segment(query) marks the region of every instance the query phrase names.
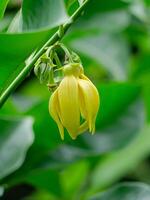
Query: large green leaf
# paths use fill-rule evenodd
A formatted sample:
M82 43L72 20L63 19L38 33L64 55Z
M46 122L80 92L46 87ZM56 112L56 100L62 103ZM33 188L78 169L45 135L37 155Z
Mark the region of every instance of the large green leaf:
M22 26L23 30L27 31L28 30L38 29L45 28L52 28L64 23L65 22L68 20L68 17L65 10L64 2L61 0L54 0L56 1L50 0L37 0L39 1L31 0L25 0L23 1L22 10Z
M37 188L46 190L58 196L62 196L66 199L71 199L74 195L75 197L78 191L80 194L80 189L82 186L84 182L88 172L89 167L88 162L84 161L80 161L76 163L68 166L60 172L60 171L51 169L53 168L50 167L52 166L44 165L39 169L34 169L28 173L27 173L25 179L24 177L24 182L28 183L36 187ZM69 181L68 182L68 177L70 177Z
M20 34L0 34L0 72L1 70L0 77L0 95L1 95L18 75L24 69L25 61L34 50L38 48L51 36L53 31L49 29L60 25L68 20L67 16L65 12L64 6L62 2L58 0L58 8L57 5L57 1L52 3L50 0L48 5L46 0L43 1L46 8L48 8L47 12L43 12L41 12L40 1L29 1L28 0L23 3L23 7L22 9L24 14L22 15L24 27L26 27L26 30L32 28L30 27L35 28L38 23L39 27L44 28L45 25L47 26L47 30L36 32ZM42 25L43 21L39 22L39 19L41 19L41 21L44 17L45 24ZM44 15L39 18L39 17L39 13L41 13ZM47 13L48 13L49 18L49 22L47 18L47 17ZM29 17L24 19L24 15ZM34 7L35 4L38 4L37 7ZM33 16L33 13L33 12L35 8L35 12ZM29 12L27 16L27 13L25 12ZM53 14L54 16L55 14L55 20L54 18ZM33 22L31 25L31 21Z
M91 200L149 200L150 194L150 186L143 183L123 183L125 184L120 184L110 189L105 192L98 194L88 199Z
M1 70L0 77L0 95L2 94L17 76L23 69L25 64L24 63L26 58L39 46L49 37L50 33L50 31L43 31L43 32L20 34L0 34L0 72Z
M124 112L128 107L130 105L136 101L140 96L141 92L141 88L138 84L130 83L114 83L104 84L102 83L98 85L98 88L101 100L101 105L98 116L97 125L99 127L106 127L114 122L120 117L126 113ZM111 100L111 105L110 103Z
M48 29L53 28L60 25L64 23L69 19L67 14L65 8L63 1L59 0L54 1L50 0L40 0L36 1L32 0L24 0L22 5L22 9L16 14L9 27L8 32L16 32L31 31L39 29Z
M10 0L1 0L0 3L0 19L3 17L6 7L9 1Z
M3 178L17 169L21 166L25 158L26 152L33 142L34 137L32 127L33 122L32 118L14 119L10 119L5 117L0 119L0 125L1 129L0 138L0 179L2 179Z
M87 161L83 160L73 164L71 164L65 168L61 174L60 173L61 179L61 183L63 191L63 195L65 198L66 199L76 199L77 195L79 200L80 199L81 187L82 189L85 182L86 182L86 178L88 174L89 170L89 163ZM70 177L69 180L68 182L68 177Z
M150 147L149 143L150 137L150 127L148 124L147 126L139 131L139 133L135 138L134 140L129 143L126 147L122 149L112 153L106 157L103 161L103 162L100 161L96 168L93 172L92 177L92 187L95 189L106 187L122 177L131 170L132 170L145 158L149 155L150 151Z

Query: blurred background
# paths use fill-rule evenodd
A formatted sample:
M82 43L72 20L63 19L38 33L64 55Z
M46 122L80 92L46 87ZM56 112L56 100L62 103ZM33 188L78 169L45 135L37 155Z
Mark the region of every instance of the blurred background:
M116 185L120 185L130 183L128 185L136 183L139 188L134 190L134 197L141 190L146 190L147 199L142 195L141 200L150 199L150 189L147 187L150 182L150 127L149 123L150 119L150 0L90 0L85 10L76 22L71 27L62 40L69 48L80 55L86 75L92 80L99 90L101 100L101 104L96 123L96 132L93 137L88 133L84 133L73 142L66 132L65 136L65 140L61 141L57 126L48 113L48 104L50 93L45 85L41 85L33 72L24 80L0 110L0 195L2 200L78 200L91 199L94 194L109 190ZM0 29L1 33L0 38L0 67L2 67L1 61L4 57L2 53L5 49L11 53L4 60L10 59L10 63L15 63L21 54L18 50L14 50L24 44L23 51L29 48L26 43L24 37L29 37L33 32L40 34L42 31L50 29L49 35L55 31L58 24L54 24L53 28L49 27L50 23L46 13L48 13L51 5L51 0L44 3L40 0L32 1L24 0L23 5L21 0L12 0L8 3L4 17L0 21ZM82 1L72 0L65 0L64 4L66 11L66 16L71 15L79 6ZM124 200L125 193L117 190L113 194L96 199L105 200ZM56 6L54 17L60 19L59 14L59 9L57 10L57 1L53 2L53 6ZM5 39L10 46L2 46ZM7 38L7 34L12 34L11 38L13 42ZM22 40L17 40L17 34L21 35ZM0 77L2 81L4 75L2 69ZM23 28L20 28L21 20L23 21ZM135 199L129 197L128 200ZM121 198L121 193L124 194Z

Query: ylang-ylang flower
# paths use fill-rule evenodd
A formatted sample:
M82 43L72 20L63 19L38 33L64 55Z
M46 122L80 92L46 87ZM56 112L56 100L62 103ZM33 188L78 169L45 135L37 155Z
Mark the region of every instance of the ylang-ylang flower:
M53 119L54 119L58 126L60 134L62 139L64 139L64 128L66 128L72 139L76 139L77 136L87 130L93 134L95 130L95 124L96 118L98 111L100 102L99 98L99 94L96 88L93 84L84 74L83 69L81 65L76 63L65 65L63 69L64 73L64 77L60 83L58 87L51 96L50 98L49 105L49 111Z

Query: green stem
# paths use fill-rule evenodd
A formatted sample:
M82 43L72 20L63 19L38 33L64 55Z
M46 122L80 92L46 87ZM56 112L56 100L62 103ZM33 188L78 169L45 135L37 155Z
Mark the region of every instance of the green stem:
M64 33L63 25L60 25L59 30L59 37L63 37Z
M43 46L36 54L33 58L28 65L26 65L22 71L20 73L13 81L8 87L2 94L0 98L0 107L2 107L2 106L10 95L17 87L25 78L30 72L31 70L34 66L34 64L37 60L44 52L46 47L52 45L58 41L61 40L64 35L63 36L62 34L60 38L59 29ZM90 0L85 0L83 4L74 12L70 19L68 23L64 24L63 27L64 34L65 34L68 29L71 25L82 13L82 12L89 1Z
M49 84L54 84L54 80L53 69L51 68L49 76Z
M73 59L72 59L70 51L69 52L68 48L65 48L67 47L63 44L60 44L61 47L64 51L67 56L68 56L69 62L73 63Z
M56 64L58 67L58 68L62 67L62 65L58 56L56 52L54 54L54 58L56 62Z

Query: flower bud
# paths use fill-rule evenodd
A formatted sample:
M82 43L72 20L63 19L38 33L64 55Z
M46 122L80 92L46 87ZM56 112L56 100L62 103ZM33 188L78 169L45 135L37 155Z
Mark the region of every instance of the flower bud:
M89 129L89 132L94 133L95 129L95 122L99 107L100 102L99 97L98 91L97 90L93 83L84 75L83 71L83 67L78 63L70 63L72 64L65 65L63 69L64 73L64 77L60 83L60 84L54 93L51 95L49 103L49 111L53 119L54 119L58 126L60 133L62 139L64 139L64 128L66 128L72 139L76 139L77 136L82 133Z

